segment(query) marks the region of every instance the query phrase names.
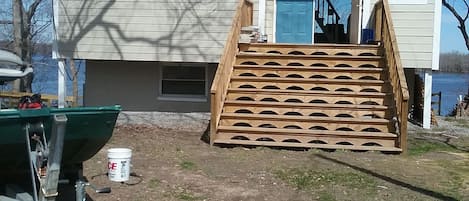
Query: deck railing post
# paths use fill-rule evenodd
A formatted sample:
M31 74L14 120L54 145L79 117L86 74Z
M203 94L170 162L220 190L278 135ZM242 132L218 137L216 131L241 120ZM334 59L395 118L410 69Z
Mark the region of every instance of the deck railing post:
M382 41L382 54L385 58L385 64L391 87L394 97L394 104L396 113L397 123L398 123L396 132L399 134L399 146L404 154L407 150L407 125L408 103L409 97L407 85L403 68L400 59L397 42L391 17L390 8L387 0L382 0L375 7L376 31L375 29L376 38Z
M211 88L211 109L210 132L210 144L213 145L216 137L216 133L218 128L218 124L220 119L223 106L223 102L226 96L228 88L228 82L230 78L238 49L238 44L242 26L251 26L253 22L253 3L247 0L240 0L234 17L232 22L232 26L227 38L224 48L223 53L220 58L220 60Z
M441 105L442 101L441 103L442 99L442 93L440 90L439 94L438 103L438 116L441 116Z

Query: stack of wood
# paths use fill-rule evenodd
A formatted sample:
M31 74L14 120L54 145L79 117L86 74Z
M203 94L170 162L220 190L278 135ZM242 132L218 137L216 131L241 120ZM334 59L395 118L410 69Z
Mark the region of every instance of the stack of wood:
M431 125L438 126L438 122L434 111L432 108L431 115Z
M416 120L421 123L423 122L424 99L425 87L424 80L423 82L422 78L418 75L415 75L415 88L416 92L414 98L414 105L413 109L412 114L413 119ZM431 125L439 126L438 125L436 115L433 109L431 111Z

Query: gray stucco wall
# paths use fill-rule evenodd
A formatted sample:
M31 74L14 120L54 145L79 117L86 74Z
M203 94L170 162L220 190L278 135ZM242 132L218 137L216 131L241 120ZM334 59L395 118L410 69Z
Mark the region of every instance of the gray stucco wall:
M84 106L96 106L120 104L125 111L150 111L173 112L210 112L210 99L209 95L203 100L184 100L166 99L162 100L159 94L160 84L159 80L160 74L161 62L120 61L107 61L87 60L86 83L84 90ZM208 64L207 71L207 95L212 82L216 69L217 64Z

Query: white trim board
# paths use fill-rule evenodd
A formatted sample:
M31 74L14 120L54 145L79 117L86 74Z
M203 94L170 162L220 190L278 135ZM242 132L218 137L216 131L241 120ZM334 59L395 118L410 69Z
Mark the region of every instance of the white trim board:
M428 69L427 68L424 72L424 101L423 120L423 128L426 129L430 129L431 127L431 109L432 89L432 70Z
M416 4L428 4L428 0L389 0L389 4Z
M273 5L274 7L273 18L272 22L273 20L272 29L272 35L273 43L274 43L278 42L276 40L276 26L277 16L276 18L277 10L277 0L275 0L273 1L274 5Z
M266 9L266 0L259 0L258 3L259 7L258 16L258 21L259 31L260 31L262 35L266 34L265 27Z
M434 17L434 21L433 42L433 51L432 66L432 70L439 70L440 52L440 45L441 41L440 40L441 34L441 30L442 10L442 2L439 0L435 0Z

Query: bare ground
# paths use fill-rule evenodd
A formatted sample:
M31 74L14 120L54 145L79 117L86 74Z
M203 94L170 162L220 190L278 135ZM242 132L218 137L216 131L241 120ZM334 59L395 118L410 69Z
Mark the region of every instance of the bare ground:
M199 126L192 130L186 129L175 130L148 125L120 125L116 127L113 138L95 157L85 163L84 174L90 182L98 186L109 186L113 189L111 194L99 194L89 191L89 196L96 201L101 201L188 200L237 201L285 200L298 201L321 200L329 201L336 200L469 200L469 146L468 128L463 120L461 124L450 128L438 128L428 131L410 126L410 150L408 155L393 155L376 152L361 152L341 151L329 152L315 149L307 150L275 149L263 147L211 147L201 139L205 129ZM105 175L107 166L106 149L117 147L127 147L133 149L132 170L136 175L128 183L118 183L109 181Z

